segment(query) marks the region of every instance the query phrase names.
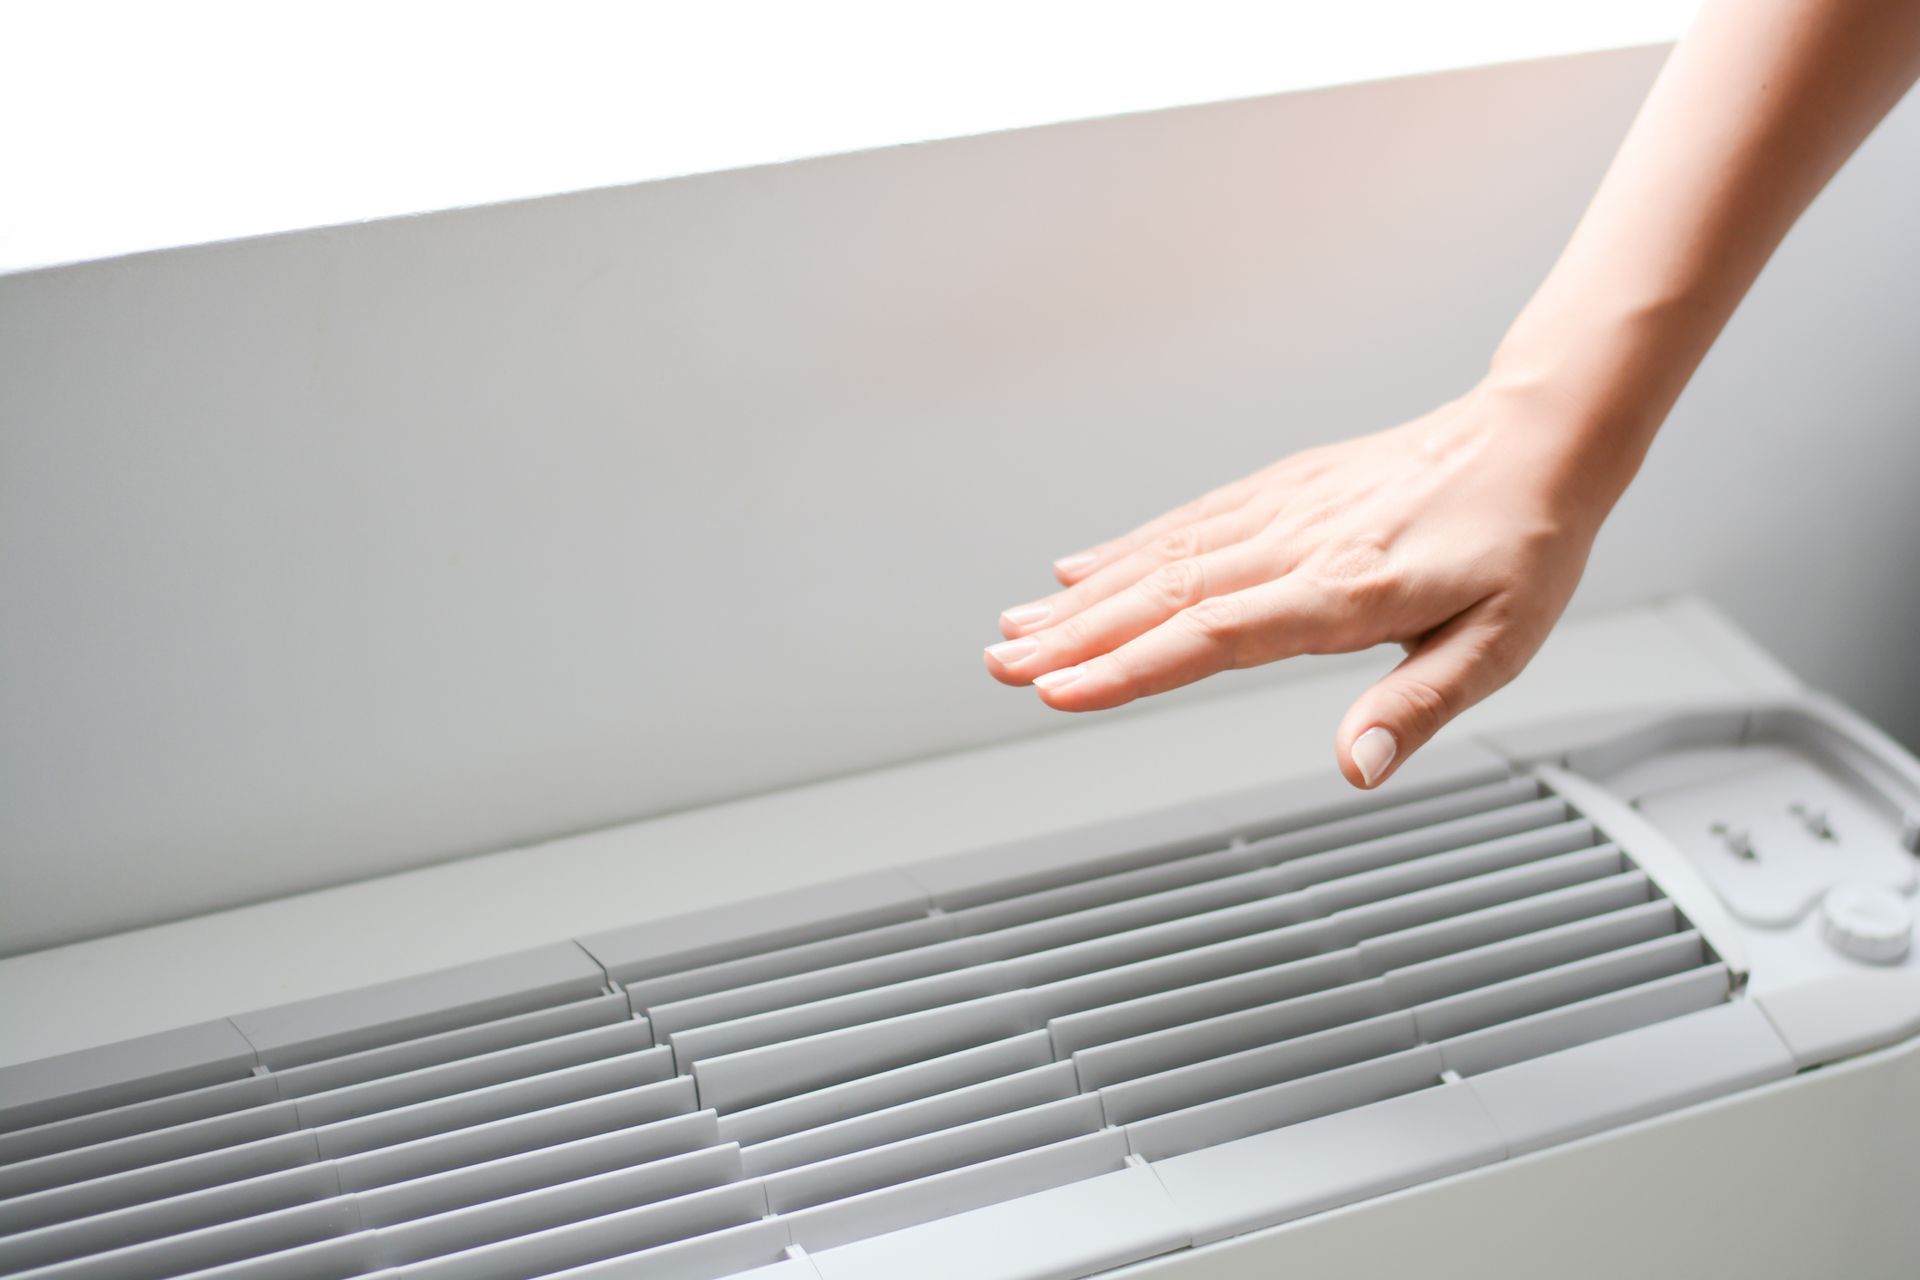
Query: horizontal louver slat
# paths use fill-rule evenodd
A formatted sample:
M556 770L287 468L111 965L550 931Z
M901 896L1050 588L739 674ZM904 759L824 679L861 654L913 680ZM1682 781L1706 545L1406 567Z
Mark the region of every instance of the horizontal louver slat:
M961 932L1010 938L1001 954L1012 954L1059 944L1055 935L1090 936L1127 926L1127 912L1137 912L1140 900L1161 900L1185 890L1202 894L1221 881L1235 881L1262 868L1240 848L1224 848L1216 852L1128 871L994 902L947 915Z
M1416 1047L1420 1040L1411 1013L1392 1012L1212 1059L1117 1083L1100 1090L1108 1115L1115 1123L1128 1124L1135 1120L1256 1091L1271 1084Z
M363 1190L514 1155L552 1145L697 1111L696 1093L691 1079L677 1077L590 1097L497 1120L487 1121L349 1155L335 1161L343 1187L349 1190Z
M794 1242L813 1251L888 1231L897 1230L936 1218L1116 1171L1124 1166L1127 1149L1123 1132L1110 1128L1078 1138L1009 1155L785 1214Z
M657 1160L604 1174L563 1182L378 1229L374 1251L384 1265L400 1265L510 1240L723 1186L739 1178L739 1149L730 1144Z
M295 1099L524 1046L532 1047L572 1033L627 1020L631 1014L625 996L612 994L584 1001L525 1013L273 1072L280 1096Z
M1678 918L1670 903L1644 904L1491 942L1447 956L1389 971L1384 977L1395 1000L1408 1005L1420 1004L1650 941L1675 932Z
M1224 1060L1243 1051L1314 1032L1396 1011L1387 983L1372 980L1298 996L1095 1047L1074 1055L1074 1063L1086 1088L1102 1089L1112 1084L1196 1064Z
M1229 906L1023 956L1007 962L1027 985L1042 986L1191 949L1311 921L1311 908L1296 895L1285 895Z
M838 1083L1037 1029L1023 992L1012 992L921 1011L695 1062L692 1067L702 1104L726 1112Z
M1498 809L1278 863L1291 886L1314 885L1419 862L1429 857L1567 823L1570 811L1564 801L1551 797Z
M1386 986L1401 1004L1425 1004L1496 983L1504 983L1530 973L1600 956L1670 935L1677 915L1668 902L1651 902L1643 906L1562 925L1480 946L1460 954L1388 971Z
M1002 965L984 964L919 978L675 1033L671 1040L678 1062L688 1063L1013 991L1019 985L1012 971Z
M1260 860L1271 865L1347 846L1359 845L1393 835L1539 799L1544 792L1540 784L1530 777L1501 779L1407 803L1382 805L1345 817L1286 832L1265 835L1250 843Z
M748 1175L764 1175L832 1158L1067 1098L1078 1092L1078 1078L1073 1064L1054 1062L841 1120L743 1148L743 1162Z
M1335 913L1330 922L1346 938L1362 942L1466 913L1617 876L1625 865L1619 850L1603 845L1545 857L1530 863L1483 872L1392 897L1345 908Z
M1054 1018L1049 1025L1058 1051L1069 1056L1087 1048L1357 982L1370 975L1357 951L1352 949L1240 970L1181 986L1172 981L1151 993ZM1290 946L1278 952L1282 957L1297 953ZM1271 938L1292 931L1284 930L1263 937ZM1324 939L1324 929L1313 936ZM1248 955L1250 961L1267 957Z
M0 1231L13 1232L39 1227L316 1162L321 1157L312 1132L292 1132L44 1190L0 1201Z
M675 1073L670 1048L660 1047L484 1087L323 1125L313 1131L325 1156L343 1156L534 1111L668 1079Z
M1369 967L1382 971L1413 965L1520 934L1651 902L1651 884L1641 872L1614 873L1620 855L1609 846L1600 847L1477 878L1418 896L1432 905L1458 911L1383 933L1375 931L1385 920L1370 908L1361 908L1351 918L1370 917L1355 930L1363 935L1356 948ZM1568 881L1565 870L1597 874Z
M1715 964L1611 992L1439 1042L1450 1068L1468 1076L1707 1008L1727 1000L1732 981L1724 965Z
M1328 921L1311 921L1175 950L1087 974L1050 981L1030 989L1030 1001L1037 1014L1048 1019L1065 1053L1078 1036L1100 1033L1092 1029L1126 1022L1129 1011L1148 1010L1178 992L1196 992L1264 970L1329 954L1339 948L1338 933ZM1130 1034L1153 1027L1142 1025L1115 1034Z
M729 1184L520 1235L515 1238L458 1250L384 1272L382 1280L525 1280L754 1222L768 1214L763 1187L756 1181Z
M385 1226L504 1199L529 1188L572 1182L717 1146L718 1136L712 1112L699 1112L556 1144L366 1191L358 1196L362 1220L369 1226Z
M1036 924L1052 918L1074 916L1142 898L1256 871L1262 866L1237 847L1203 854L956 911L947 916L961 932L972 934L997 933Z
M273 1080L258 1076L209 1086L0 1134L0 1166L229 1114L272 1102L280 1096Z
M359 1225L350 1199L337 1198L269 1212L102 1252L22 1273L33 1280L161 1280L184 1272L245 1259L257 1254L277 1252L355 1231Z
M1003 1156L1093 1134L1103 1128L1104 1120L1099 1098L1081 1095L770 1174L764 1180L770 1207L775 1213L802 1209Z
M331 1168L317 1163L173 1196L0 1238L0 1273L7 1273L127 1246L336 1196L340 1188Z
M11 1197L109 1176L295 1132L301 1128L297 1110L289 1103L275 1103L50 1155L0 1168L0 1196Z
M975 1084L1041 1067L1053 1061L1046 1032L1037 1031L931 1057L838 1084L799 1093L771 1103L721 1115L719 1125L725 1138L745 1144L764 1142Z
M694 1028L737 1021L827 999L951 972L980 962L981 956L974 940L945 938L933 943L828 967L804 971L671 1003L647 1006L650 1018L660 1036L671 1038Z
M950 917L926 916L857 933L824 939L626 983L625 989L636 1007L651 1009L712 994L724 995L734 991L933 944L955 936Z
M1557 854L1571 852L1594 843L1595 830L1586 821L1573 821L1364 871L1313 885L1304 892L1318 914L1331 914L1526 863Z
M1425 1037L1435 1042L1608 992L1669 976L1709 963L1699 935L1690 932L1632 946L1604 955L1582 959L1418 1006L1414 1011Z
M633 1054L653 1046L645 1024L630 1021L587 1030L352 1084L296 1099L295 1105L303 1125L319 1127L589 1063Z
M263 1253L250 1258L189 1273L180 1280L346 1280L363 1275L372 1267L370 1233L339 1237L285 1250Z
M1440 1053L1427 1045L1389 1051L1352 1065L1347 1064L1127 1123L1126 1131L1131 1150L1149 1160L1157 1160L1395 1097L1440 1084L1443 1065Z
M789 1237L785 1224L771 1218L761 1221L723 1229L608 1259L549 1273L547 1280L706 1280L765 1268L786 1260ZM793 1263L810 1279L815 1274L806 1262Z

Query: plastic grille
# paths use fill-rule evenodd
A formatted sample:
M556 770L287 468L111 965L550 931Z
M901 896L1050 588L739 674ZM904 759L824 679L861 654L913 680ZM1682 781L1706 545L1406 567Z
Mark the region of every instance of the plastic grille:
M564 1275L711 1277L798 1266L833 1278L835 1249L898 1229L1123 1173L1133 1167L1454 1085L1482 1073L1726 1002L1731 975L1675 905L1592 822L1534 778L1486 769L1424 795L1357 797L1335 811L1214 828L1178 813L1010 865L1007 876L944 881L953 858L819 896L820 912L754 904L257 1014L16 1070L0 1096L0 1272L52 1278L448 1276L492 1280Z

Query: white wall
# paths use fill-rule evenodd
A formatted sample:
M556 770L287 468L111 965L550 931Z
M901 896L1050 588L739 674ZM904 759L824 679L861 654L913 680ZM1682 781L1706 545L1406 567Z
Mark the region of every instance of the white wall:
M1700 0L1342 0L1336 4L1250 0L971 0L959 5L903 4L892 0L547 0L536 6L452 0L326 0L325 6L240 0L21 0L0 6L0 272L132 253L1024 127L1527 59L1669 42L1682 32Z
M1046 560L1286 450L1397 420L1461 389L1553 256L1658 64L1647 49L1156 113L145 256L0 278L0 952L21 949L1048 726L1050 715L978 670L995 611L1042 588ZM1920 104L1907 103L1799 230L1691 392L1596 558L1584 603L1615 603L1698 584L1808 675L1920 737L1920 691L1906 674L1920 599L1911 549L1920 544L1920 377L1911 364L1920 328Z

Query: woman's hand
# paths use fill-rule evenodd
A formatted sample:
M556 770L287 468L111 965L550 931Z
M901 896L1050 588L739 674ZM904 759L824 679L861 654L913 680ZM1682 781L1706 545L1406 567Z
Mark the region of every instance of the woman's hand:
M1668 62L1568 245L1493 356L1490 377L1465 398L1395 430L1294 456L1106 544L1056 562L1063 591L1003 614L1005 641L986 650L989 671L1008 684L1034 684L1050 707L1075 711L1111 707L1231 668L1399 641L1409 656L1350 709L1336 736L1340 768L1356 786L1375 786L1450 719L1512 678L1537 650L1576 586L1597 528L1632 477L1666 414L1779 240L1855 146L1920 75L1920 5L1864 0L1710 0Z
M1193 682L1224 669L1249 667L1301 654L1349 652L1397 641L1409 656L1352 706L1338 730L1335 747L1342 772L1358 787L1376 786L1454 716L1511 680L1537 651L1578 583L1594 536L1618 489L1585 474L1564 445L1582 432L1559 429L1572 406L1535 393L1484 385L1465 398L1392 430L1295 455L1146 524L1128 535L1055 562L1063 590L1000 616L1005 641L986 649L987 669L1006 684L1033 685L1048 705L1067 712L1104 709Z

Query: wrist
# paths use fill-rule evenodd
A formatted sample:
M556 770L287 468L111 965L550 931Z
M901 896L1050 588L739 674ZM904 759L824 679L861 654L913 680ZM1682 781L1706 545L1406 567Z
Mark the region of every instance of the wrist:
M1524 472L1530 486L1537 490L1543 507L1558 514L1560 523L1591 535L1596 533L1637 473L1658 422L1648 425L1640 414L1630 417L1582 384L1563 381L1520 367L1509 366L1491 371L1469 394L1474 416L1491 425L1492 442L1503 460Z
M1511 443L1531 455L1564 501L1597 509L1596 527L1634 478L1654 437L1705 351L1698 323L1685 304L1664 302L1628 305L1594 290L1577 306L1556 306L1544 290L1519 318L1498 347L1475 393L1518 439Z

